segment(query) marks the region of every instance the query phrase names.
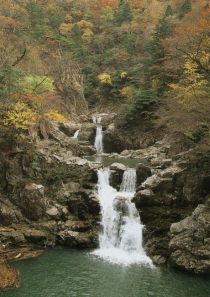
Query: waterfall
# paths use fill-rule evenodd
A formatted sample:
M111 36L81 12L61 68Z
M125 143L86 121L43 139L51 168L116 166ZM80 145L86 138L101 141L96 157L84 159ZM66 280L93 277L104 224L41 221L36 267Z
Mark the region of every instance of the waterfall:
M100 117L96 118L98 117L93 116L93 123L97 125L96 132L94 147L96 148L98 154L99 153L103 153L103 132L102 128L101 123L102 118Z
M152 265L152 262L145 252L142 245L142 241L143 225L141 224L139 214L135 206L131 201L131 200L135 193L136 181L136 171L133 169L129 169L125 171L121 187L119 192L109 185L109 169L100 169L98 172L98 195L100 200L102 215L101 223L103 230L99 237L100 248L94 252L95 255L100 257L113 263L125 265L137 264Z
M78 139L78 138L80 131L81 130L77 130L74 134L72 138L74 139Z

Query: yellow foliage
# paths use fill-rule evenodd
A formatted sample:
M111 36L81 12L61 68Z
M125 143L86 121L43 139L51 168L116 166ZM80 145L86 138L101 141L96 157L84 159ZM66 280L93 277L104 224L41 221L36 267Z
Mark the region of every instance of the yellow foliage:
M127 77L128 75L128 73L124 71L125 72L121 72L120 77L123 79Z
M4 121L4 125L9 126L13 126L15 129L26 130L37 121L37 117L36 113L31 110L25 103L18 102L12 106L11 110L8 111L6 115L6 117Z
M208 81L204 78L202 74L198 73L197 65L191 61L186 60L186 61L183 68L184 70L182 79L176 84L171 84L169 85L171 89L173 89L176 93L179 100L184 103L187 104L191 103L194 98L198 101L203 98L208 96Z
M65 21L68 23L71 23L72 19L72 16L69 14L68 13L65 17Z
M94 25L90 22L83 20L80 21L76 23L77 25L80 29L81 30L88 29L93 30L94 29Z
M98 77L101 83L104 84L111 85L112 84L112 80L110 75L106 73L101 73L103 74L98 75Z
M84 41L91 42L94 34L93 34L92 30L91 30L87 28L87 30L86 28L83 32L82 38Z
M53 121L60 122L58 123L63 123L67 121L68 120L64 117L65 116L56 111L50 110L52 111L49 111L45 113L44 112L44 117L45 117L50 120Z
M73 24L69 23L62 23L59 28L59 30L60 34L65 36L69 34L71 31L73 27Z

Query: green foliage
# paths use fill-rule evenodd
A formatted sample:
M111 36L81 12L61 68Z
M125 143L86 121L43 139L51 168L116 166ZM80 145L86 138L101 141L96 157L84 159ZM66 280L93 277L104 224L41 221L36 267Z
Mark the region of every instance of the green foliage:
M0 96L2 99L3 100L8 100L12 98L10 97L14 94L20 93L20 91L19 82L22 74L20 70L10 65L6 65L1 69L0 70Z
M157 97L155 92L149 90L139 91L136 91L133 102L130 104L126 104L122 107L120 117L121 124L124 126L128 126L133 124L137 122L141 119L145 119L149 120L151 115L150 113L157 102Z
M39 41L43 39L45 30L46 29L44 21L45 20L41 6L35 1L31 0L26 6L27 11L29 12L31 27L30 31L32 35L32 36L35 40L39 40Z
M173 14L173 10L171 6L172 5L168 5L166 10L165 13L165 17L168 17L173 15L174 13Z
M119 8L116 15L116 21L121 24L124 22L129 22L133 19L133 15L132 10L128 1L126 0L120 0L119 3Z
M159 20L159 22L157 26L150 42L146 47L146 49L149 55L144 61L144 75L145 79L144 83L146 88L155 88L159 96L166 90L167 86L170 82L167 75L162 68L161 70L165 56L165 50L163 46L163 40L169 36L171 32L171 27L166 17Z
M179 20L180 19L184 17L186 13L190 12L192 9L191 0L185 0L183 4L180 9L178 16Z
M46 76L34 76L30 75L23 78L23 79L20 83L24 93L28 94L41 95L47 92L55 91L54 90L53 80L50 78Z

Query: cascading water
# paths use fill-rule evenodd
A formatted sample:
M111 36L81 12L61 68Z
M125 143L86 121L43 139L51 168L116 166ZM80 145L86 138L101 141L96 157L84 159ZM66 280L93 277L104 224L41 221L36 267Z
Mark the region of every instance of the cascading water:
M102 128L101 123L102 118L101 117L97 118L98 117L93 116L93 123L97 125L96 132L96 134L94 146L96 149L98 154L99 153L103 153L103 132Z
M81 130L77 130L74 134L72 138L74 139L78 139L80 131Z
M100 169L98 172L98 194L100 201L102 212L102 220L101 222L103 230L99 238L100 248L94 252L94 254L110 262L123 265L140 264L152 266L152 262L145 252L142 245L142 239L143 225L141 224L138 212L131 200L135 193L136 181L136 171L133 169L126 170L124 174L120 192L119 192L109 185L109 169Z

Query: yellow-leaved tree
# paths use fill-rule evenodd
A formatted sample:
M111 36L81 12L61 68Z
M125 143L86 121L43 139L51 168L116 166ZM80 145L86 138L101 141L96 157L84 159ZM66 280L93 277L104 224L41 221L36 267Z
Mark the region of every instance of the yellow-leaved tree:
M176 93L176 97L183 103L188 105L193 104L193 102L201 103L205 103L203 99L207 98L209 89L208 82L202 74L198 72L198 66L194 63L192 61L186 60L186 61L183 68L183 73L182 77L178 83L174 85L174 83L169 85L171 89L173 89Z

